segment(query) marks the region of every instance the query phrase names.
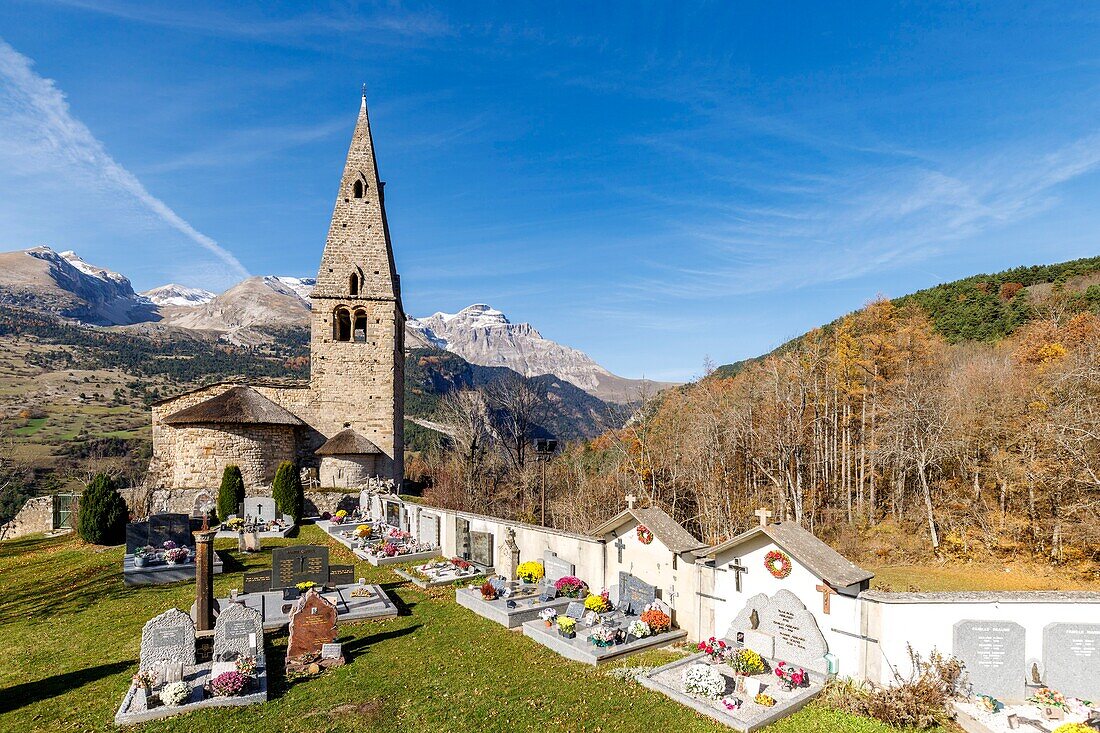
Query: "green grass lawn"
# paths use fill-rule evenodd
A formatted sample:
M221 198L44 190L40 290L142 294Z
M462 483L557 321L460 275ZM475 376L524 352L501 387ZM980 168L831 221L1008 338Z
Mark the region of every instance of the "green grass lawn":
M40 431L46 424L48 418L38 418L28 419L24 425L11 431L13 435L21 437L28 437L33 435Z
M453 602L453 590L422 591L387 570L356 562L357 576L382 584L403 612L396 620L342 624L339 631L350 663L314 679L287 684L280 669L287 636L268 636L266 653L271 673L271 699L266 705L203 711L138 726L139 731L219 732L232 731L307 731L324 732L382 730L392 733L428 731L536 731L696 732L729 730L652 691L562 658L530 640L470 613ZM39 537L0 543L0 732L49 730L84 731L112 730L114 713L136 668L142 624L172 606L187 610L193 600L194 585L124 588L121 576L122 548L91 548L70 537L47 539ZM772 733L884 733L895 730L872 721L811 707L768 729ZM237 554L234 540L218 541L227 572L215 578L215 591L220 597L241 584L241 572L270 565L269 550L251 557ZM309 525L298 538L265 544L330 543L335 562L352 562L352 554ZM623 664L660 664L675 656L663 650L632 658Z

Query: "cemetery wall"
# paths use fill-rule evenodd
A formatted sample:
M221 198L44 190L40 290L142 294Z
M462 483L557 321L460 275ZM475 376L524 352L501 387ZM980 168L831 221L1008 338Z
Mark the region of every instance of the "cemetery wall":
M53 496L42 496L29 499L12 520L0 527L0 540L9 540L35 533L52 531L54 518Z
M907 645L926 657L933 650L952 655L955 625L964 620L1011 622L1024 627L1025 665L1030 669L1030 660L1043 660L1043 631L1048 624L1060 622L1095 623L1100 619L1100 593L1045 591L1021 592L891 593L880 591L866 591L859 598L859 624L865 638L861 677L885 684L893 682L895 671L906 678L911 671Z
M194 489L168 488L148 489L140 486L120 490L135 519L155 513L194 513L200 495L205 494L215 499L217 494L217 484L208 489ZM349 510L358 505L359 494L342 491L312 491L307 489L304 493L305 497L306 516L319 515L325 512L333 513L341 508ZM261 487L249 487L247 496L271 496L271 485Z
M783 588L794 592L814 616L832 654L838 658L840 676L860 676L863 640L858 635L860 607L856 597L859 588L847 588L847 595L838 592L830 597L830 612L825 614L823 595L814 589L823 581L795 556L787 553L791 558L791 573L783 579L775 578L765 566L765 557L768 551L776 548L774 542L763 534L748 540L716 558L714 571L715 577L711 600L714 607L713 627L706 635L725 636L733 619L752 596L762 593L772 596ZM741 592L736 591L736 573L728 567L736 555L747 570L741 572Z

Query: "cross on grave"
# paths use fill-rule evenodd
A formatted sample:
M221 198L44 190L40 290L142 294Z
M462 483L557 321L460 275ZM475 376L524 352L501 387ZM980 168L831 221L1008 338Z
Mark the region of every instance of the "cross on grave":
M635 504L637 500L636 496L632 494L628 494L625 498L626 500L628 509L633 509Z
M675 599L679 594L676 592L674 583L669 586L667 593L669 606L674 606L675 602Z
M823 613L827 615L831 614L831 595L837 592L827 583L823 579L822 584L817 585L815 589L823 594Z
M764 527L768 525L770 517L774 514L771 511L765 508L760 508L753 513L759 518L760 522L760 526Z
M737 592L742 592L742 584L741 573L748 573L748 567L741 565L741 558L736 558L734 562L729 564L728 566L735 574L735 587Z
M620 565L623 561L623 551L625 548L625 544L620 536L614 545L618 551L618 562Z

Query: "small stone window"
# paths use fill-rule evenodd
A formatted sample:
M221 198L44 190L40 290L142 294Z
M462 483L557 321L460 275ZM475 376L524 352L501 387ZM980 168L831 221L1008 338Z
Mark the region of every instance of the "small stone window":
M360 287L360 278L358 273L353 272L349 275L348 288L349 294L356 297L359 293Z
M352 340L356 342L366 342L367 332L367 314L362 310L357 310L354 315L353 322L353 336Z
M333 329L333 338L337 341L350 341L352 336L351 319L351 314L346 308L340 307L334 312Z
M363 181L361 179L354 181L353 188L353 196L358 199L363 198L364 192L365 187Z

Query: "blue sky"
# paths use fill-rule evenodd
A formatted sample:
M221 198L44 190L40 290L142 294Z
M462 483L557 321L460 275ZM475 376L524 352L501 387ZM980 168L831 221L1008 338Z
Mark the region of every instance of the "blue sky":
M895 295L982 271L1100 254L1100 11L1088 4L897 5L836 3L473 4L125 3L107 0L9 1L0 5L0 250L49 244L129 275L140 290L170 281L221 290L247 274L315 274L358 104L365 81L407 312L417 316L485 301L626 376L684 380L700 373L705 356L719 363L755 355L882 294Z

